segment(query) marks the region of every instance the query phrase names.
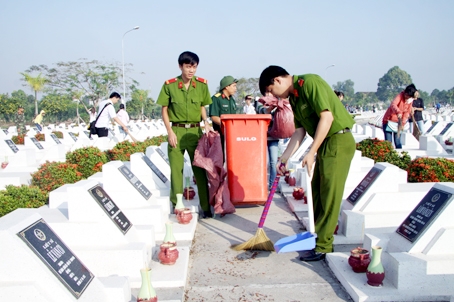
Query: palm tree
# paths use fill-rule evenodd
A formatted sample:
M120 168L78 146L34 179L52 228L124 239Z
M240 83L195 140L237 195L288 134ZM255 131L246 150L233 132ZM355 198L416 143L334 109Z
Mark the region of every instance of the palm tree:
M24 78L27 83L35 93L35 116L38 114L38 110L37 93L43 90L44 87L47 82L46 78L40 74L38 76L34 77L27 73L21 73L24 77Z

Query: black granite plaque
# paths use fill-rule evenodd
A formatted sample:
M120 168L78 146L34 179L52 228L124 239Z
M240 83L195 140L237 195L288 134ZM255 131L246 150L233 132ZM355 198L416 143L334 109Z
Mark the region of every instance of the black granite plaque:
M83 131L90 140L94 140L92 139L94 138L90 137L90 132L88 131Z
M131 126L129 125L126 127L130 130L128 131L132 131L133 133L133 130Z
M43 150L44 149L40 142L34 137L30 137L31 140L34 144L39 150Z
M141 125L136 124L136 125L139 130L143 129L139 126Z
M430 128L425 132L428 133L434 129L434 128L438 123L439 122L434 122Z
M361 182L353 191L348 197L347 200L353 205L357 204L356 203L375 181L380 174L381 174L383 170L373 167L363 179Z
M57 144L61 144L61 142L57 136L53 133L50 134L50 135L55 142Z
M160 148L161 147L158 147L155 149L158 154L164 159L169 166L170 166L170 163L168 158ZM186 160L185 157L184 160Z
M36 132L40 132L37 127L33 127L32 129Z
M119 170L125 177L137 190L144 198L148 200L151 196L152 194L140 180L124 165L118 168Z
M7 129L3 129L3 130L6 135L10 133L9 132Z
M166 177L159 169L145 154L142 158L145 162L151 169L160 179L163 183L165 183L169 180Z
M448 123L445 127L441 132L440 135L444 135L451 127L453 124L454 123Z
M47 129L50 130L51 130L51 127L48 126Z
M74 133L70 132L68 132L69 136L74 140L75 143L77 140L77 138Z
M423 234L443 210L451 201L452 194L435 188L432 188L424 197L409 215L398 228L396 232L408 240L413 243Z
M18 148L12 140L8 139L4 141L7 143L7 144L11 149L14 153L16 153L20 150Z
M42 218L17 234L29 247L44 263L64 286L71 292L73 296L77 299L81 296L90 283L94 278L94 276L73 253L46 223Z
M145 124L145 125L149 131L150 128L149 125Z
M89 192L94 198L104 211L114 223L120 230L124 234L126 234L132 226L132 224L125 215L116 205L100 185L97 185L92 188L88 190Z

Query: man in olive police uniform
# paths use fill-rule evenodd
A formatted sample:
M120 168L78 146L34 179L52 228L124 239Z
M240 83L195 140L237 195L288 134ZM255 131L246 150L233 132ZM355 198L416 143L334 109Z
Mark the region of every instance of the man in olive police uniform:
M231 76L224 76L220 82L220 87L219 92L212 96L212 103L209 108L209 112L211 119L213 123L213 129L219 132L221 137L221 142L224 158L225 160L224 140L224 136L221 130L221 120L220 116L223 114L235 114L237 109L235 101L233 97L237 90L237 84L235 84L239 81Z
M270 66L262 72L259 81L260 92L264 95L268 91L278 98L289 98L294 115L295 131L290 140L286 149L277 164L277 170L282 174L286 170L285 165L294 152L298 149L307 132L313 139L313 143L309 151L302 161L302 167L306 166L310 174L313 166L315 154L317 156L313 174L312 187L315 227L317 236L315 249L308 251L299 259L303 261L318 261L324 259L326 254L333 251L333 236L337 223L345 184L349 169L356 147L355 141L350 131L354 123L353 119L344 107L329 85L318 75L311 74L292 76L284 69L278 66Z
M199 124L203 120L206 133L213 130L207 121L207 117L205 106L211 104L211 99L206 80L195 76L199 61L198 56L194 53L187 51L181 54L178 59L179 67L182 73L178 77L167 80L164 84L158 98L157 103L162 106L162 116L168 135L168 155L170 163L171 173L171 182L170 199L175 206L176 202L176 193L183 193L183 180L184 152L187 151L190 157L192 163L197 145L199 140L203 134ZM212 217L209 203L208 188L208 183L205 169L194 166L192 167L196 180L201 208L204 212L204 217Z

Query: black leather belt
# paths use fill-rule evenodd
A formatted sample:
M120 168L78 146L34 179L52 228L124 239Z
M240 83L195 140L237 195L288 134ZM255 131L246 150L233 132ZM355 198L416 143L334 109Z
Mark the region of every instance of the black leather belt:
M201 126L197 123L192 124L190 123L172 123L172 126L186 128L192 128L199 127Z
M341 134L350 132L352 131L348 128L346 128L344 129L339 131L334 134Z

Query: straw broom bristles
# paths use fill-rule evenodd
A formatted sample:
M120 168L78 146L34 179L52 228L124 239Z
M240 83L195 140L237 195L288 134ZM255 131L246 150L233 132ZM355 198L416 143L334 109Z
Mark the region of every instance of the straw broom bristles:
M275 251L274 246L272 242L267 236L263 228L258 228L255 235L252 238L245 242L234 246L232 246L232 249L237 251L244 250L256 250L271 251Z

